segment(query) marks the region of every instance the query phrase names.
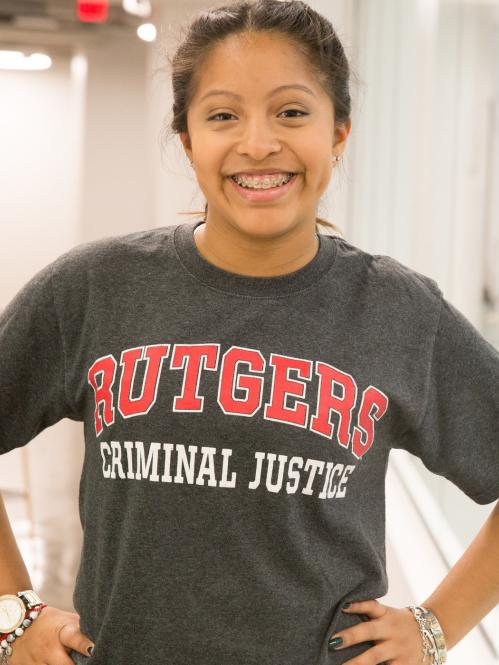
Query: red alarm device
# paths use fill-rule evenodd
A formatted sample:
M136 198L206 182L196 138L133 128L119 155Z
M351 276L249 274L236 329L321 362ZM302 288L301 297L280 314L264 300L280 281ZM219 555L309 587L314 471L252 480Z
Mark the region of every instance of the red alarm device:
M108 15L109 4L108 0L77 0L78 19L83 22L99 23L107 21Z

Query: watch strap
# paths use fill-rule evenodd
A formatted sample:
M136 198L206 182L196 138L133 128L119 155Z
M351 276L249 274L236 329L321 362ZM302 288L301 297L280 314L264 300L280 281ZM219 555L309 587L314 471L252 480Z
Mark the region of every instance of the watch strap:
M27 609L31 609L38 605L43 603L42 599L32 590L26 590L18 592L17 594L23 601Z

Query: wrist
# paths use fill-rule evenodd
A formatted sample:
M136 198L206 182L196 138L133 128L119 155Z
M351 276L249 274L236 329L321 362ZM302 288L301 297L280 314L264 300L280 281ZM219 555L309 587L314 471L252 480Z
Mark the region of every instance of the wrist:
M421 635L423 648L422 651L422 662L431 665L443 665L447 659L447 650L445 638L442 628L437 618L430 608L426 606L413 606L406 606L411 612L418 625Z
M3 665L12 654L15 641L21 637L26 629L29 628L33 621L37 619L40 613L46 605L36 593L31 589L26 589L13 594L4 594L0 596L0 665Z

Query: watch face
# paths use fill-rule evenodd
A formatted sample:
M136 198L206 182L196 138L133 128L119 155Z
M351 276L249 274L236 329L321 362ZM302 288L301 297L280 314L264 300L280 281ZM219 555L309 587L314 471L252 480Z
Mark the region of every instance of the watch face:
M22 623L25 615L25 607L23 601L15 595L6 595L0 596L0 632L3 633L11 632Z

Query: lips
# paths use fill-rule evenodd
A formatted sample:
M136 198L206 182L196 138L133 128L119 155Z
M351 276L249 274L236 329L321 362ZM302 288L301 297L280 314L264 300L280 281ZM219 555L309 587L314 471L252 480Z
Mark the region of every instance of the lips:
M279 171L271 171L269 172L239 172L232 174L227 177L233 177L237 176L246 177L252 177L261 178L282 175L294 175L295 172Z

